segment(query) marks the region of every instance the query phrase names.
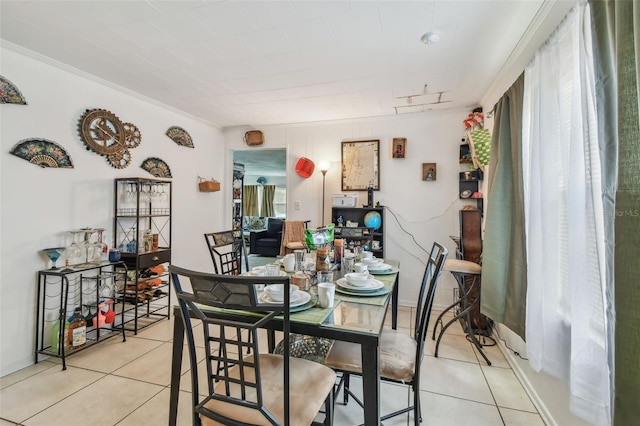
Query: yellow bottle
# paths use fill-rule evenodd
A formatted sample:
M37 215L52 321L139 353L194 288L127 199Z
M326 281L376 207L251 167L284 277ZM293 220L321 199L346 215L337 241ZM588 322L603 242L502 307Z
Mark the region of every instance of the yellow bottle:
M81 307L75 307L74 320L70 323L68 333L68 340L71 350L77 349L84 346L86 343L86 320L81 316Z

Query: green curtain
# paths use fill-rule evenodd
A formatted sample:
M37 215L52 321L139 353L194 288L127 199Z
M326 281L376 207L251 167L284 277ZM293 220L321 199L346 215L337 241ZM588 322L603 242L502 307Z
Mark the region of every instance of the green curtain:
M243 216L259 216L258 201L258 185L248 185L244 186L243 197Z
M262 202L262 206L261 210L262 216L269 217L274 217L275 215L274 204L274 200L276 185L263 185Z
M522 130L522 114L524 83L524 74L521 74L494 107L495 115L489 169L488 200L482 260L481 312L496 322L502 323L524 339L525 333L527 276L524 213L521 136Z
M605 226L605 236L608 242L607 259L607 292L614 301L615 310L611 305L607 307L610 318L615 313L615 321L611 321L614 338L611 363L614 367L613 419L615 426L640 425L640 363L638 359L640 352L640 267L638 260L638 249L640 245L640 140L640 71L638 64L640 57L640 4L630 1L590 0L592 15L597 88L598 126L602 142L601 147L603 167L603 198L607 222Z

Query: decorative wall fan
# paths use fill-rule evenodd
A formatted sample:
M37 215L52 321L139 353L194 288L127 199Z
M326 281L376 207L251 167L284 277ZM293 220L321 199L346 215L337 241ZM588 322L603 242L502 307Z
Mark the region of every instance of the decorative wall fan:
M167 130L166 135L179 145L194 148L194 145L191 137L188 132L184 129L180 127L176 126L172 126Z
M141 141L141 134L137 127L130 123L124 123L114 114L109 111L102 109L87 109L81 118L79 124L79 133L87 148L107 158L108 163L115 168L121 169L127 167L131 161L131 154L129 150L140 145Z
M166 162L159 158L154 157L150 157L145 159L140 167L154 176L160 178L172 178L170 168Z
M72 161L66 150L56 143L51 140L32 138L23 140L13 147L10 153L28 161L41 167L62 168L74 168Z
M14 84L3 76L0 76L0 103L10 103L17 104L26 105L27 103L22 94Z

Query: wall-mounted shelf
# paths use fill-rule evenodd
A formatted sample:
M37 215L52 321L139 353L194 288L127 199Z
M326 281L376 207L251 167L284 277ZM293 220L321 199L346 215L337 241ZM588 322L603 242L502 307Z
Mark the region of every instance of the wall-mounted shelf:
M483 197L480 191L483 178L483 171L479 169L473 169L467 168L466 164L473 164L471 157L469 144L464 143L460 145L460 154L459 163L465 166L465 169L459 173L459 188L458 195L461 200L466 201L473 202L475 205L482 213L483 209ZM480 193L481 197L473 197L473 194L477 194Z

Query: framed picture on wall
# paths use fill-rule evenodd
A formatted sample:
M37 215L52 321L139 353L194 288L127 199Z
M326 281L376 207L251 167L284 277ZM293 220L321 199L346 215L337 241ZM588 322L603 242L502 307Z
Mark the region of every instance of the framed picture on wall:
M425 181L435 181L437 176L437 168L436 163L423 163L422 166L422 180Z
M341 166L341 173L342 191L363 191L367 190L370 184L374 190L380 190L380 169L379 146L379 140L367 140L363 141L342 141Z
M404 159L406 155L406 145L407 141L406 138L392 138L392 158L397 159Z

